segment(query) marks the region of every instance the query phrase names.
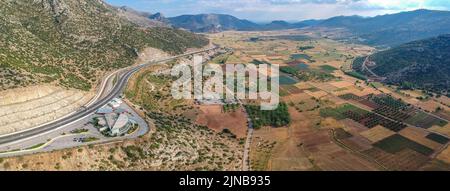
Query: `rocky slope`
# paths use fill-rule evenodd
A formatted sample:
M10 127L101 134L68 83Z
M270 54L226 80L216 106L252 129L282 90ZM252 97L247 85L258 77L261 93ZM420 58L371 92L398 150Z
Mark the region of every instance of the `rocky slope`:
M448 33L450 29L450 11L418 10L414 11L404 12L373 17L347 16L341 16L328 19L315 24L319 27L340 28L346 29L354 35L363 43L371 45L393 47L405 43L426 38L434 37L440 35Z
M98 80L100 75L107 71L133 64L138 52L146 47L154 47L172 53L179 53L190 47L200 47L207 44L207 39L187 32L170 28L143 28L125 19L117 9L99 0L5 0L0 2L0 89L7 89L39 83L51 83L84 90L89 90Z
M382 51L370 56L370 60L374 63L367 66L378 75L385 77L387 82L402 86L404 88L419 88L428 90L446 95L450 90L450 35L443 35L438 37L407 43L385 51Z

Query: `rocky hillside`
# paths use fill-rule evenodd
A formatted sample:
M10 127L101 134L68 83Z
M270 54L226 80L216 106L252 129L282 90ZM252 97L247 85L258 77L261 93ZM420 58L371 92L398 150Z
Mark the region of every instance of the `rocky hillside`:
M183 15L175 17L169 18L163 18L160 14L156 14L149 18L154 19L157 21L162 21L175 27L182 28L195 32L209 32L207 33L226 31L230 30L245 31L255 31L259 30L264 31L277 30L290 29L301 28L313 25L319 21L309 20L296 23L289 23L285 21L273 21L267 24L258 24L247 20L241 19L235 17L230 15L218 14L210 14L188 15Z
M119 16L120 16L139 26L144 27L168 27L169 25L163 21L158 19L151 14L150 13L137 11L129 7L124 6L116 8Z
M53 83L77 89L88 90L98 81L100 75L105 71L111 70L133 64L138 52L145 47L154 47L172 53L179 53L190 47L200 47L206 45L208 41L204 37L183 31L167 28L143 28L121 17L117 9L106 4L101 0L2 0L0 4L0 89L7 89L39 83Z
M404 88L419 88L428 90L446 95L450 92L450 35L444 35L437 37L404 44L386 51L382 51L370 56L370 61L374 62L367 66L376 74L387 78L387 82L402 86Z
M373 17L347 16L343 16L331 18L318 23L315 25L321 27L342 28L346 29L358 38L362 42L366 44L380 46L390 46L390 47L417 40L433 37L444 34L449 33L450 29L450 11L418 10L414 11L404 12Z
M247 20L242 20L230 15L216 14L202 14L198 15L183 15L175 17L168 18L170 24L176 27L187 29L194 32L214 32L230 30L253 30L259 28L259 25L254 23Z

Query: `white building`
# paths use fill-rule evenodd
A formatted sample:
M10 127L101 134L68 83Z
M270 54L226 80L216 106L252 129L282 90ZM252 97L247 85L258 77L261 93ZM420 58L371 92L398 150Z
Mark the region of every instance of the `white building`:
M98 125L101 126L99 129L100 132L103 132L108 131L105 133L107 133L111 136L120 136L126 134L130 129L134 123L131 121L126 113L122 113L118 114L119 113L108 113L103 116L105 117L99 117L98 120Z
M95 112L101 117L98 117L98 121L99 131L107 134L111 136L120 136L125 134L137 123L129 118L128 113L125 109L119 107L124 103L121 99L115 98L106 105L101 108Z
M115 98L111 101L110 101L108 105L112 107L112 108L116 108L120 107L123 102L122 100L118 98Z
M114 136L117 136L125 134L130 129L131 125L128 115L124 114L120 114L119 116L110 130L110 134Z

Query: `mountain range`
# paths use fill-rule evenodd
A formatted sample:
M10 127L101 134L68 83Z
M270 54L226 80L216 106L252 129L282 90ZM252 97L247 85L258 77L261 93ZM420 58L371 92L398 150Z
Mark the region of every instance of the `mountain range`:
M362 43L375 46L390 47L413 41L437 36L443 34L450 33L450 11L444 11L426 10L422 9L413 11L369 17L353 16L338 16L323 20L307 20L295 23L291 23L284 21L276 21L266 24L258 24L248 20L240 19L230 15L216 14L183 15L175 17L165 18L158 13L158 20L174 27L181 28L194 32L200 32L204 33L225 31L230 30L244 31L267 30L298 29L315 27L318 28L335 28L342 29L348 32L347 38L357 39L358 43ZM149 18L156 18L152 14Z
M317 27L340 28L344 28L354 35L360 38L362 43L379 46L393 46L417 40L433 37L444 34L450 33L450 11L443 11L425 10L421 10L411 11L373 17L347 16L336 17L325 20L316 25Z

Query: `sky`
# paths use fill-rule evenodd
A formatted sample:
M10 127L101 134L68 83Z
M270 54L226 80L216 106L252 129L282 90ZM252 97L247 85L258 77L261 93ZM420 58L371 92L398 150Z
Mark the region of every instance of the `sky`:
M372 16L419 9L450 10L450 0L104 0L112 5L121 6L125 5L135 9L152 13L160 12L169 17L187 14L214 13L229 14L242 19L246 19L257 22L266 22L275 20L298 21L312 19L321 19L344 15L351 15Z

